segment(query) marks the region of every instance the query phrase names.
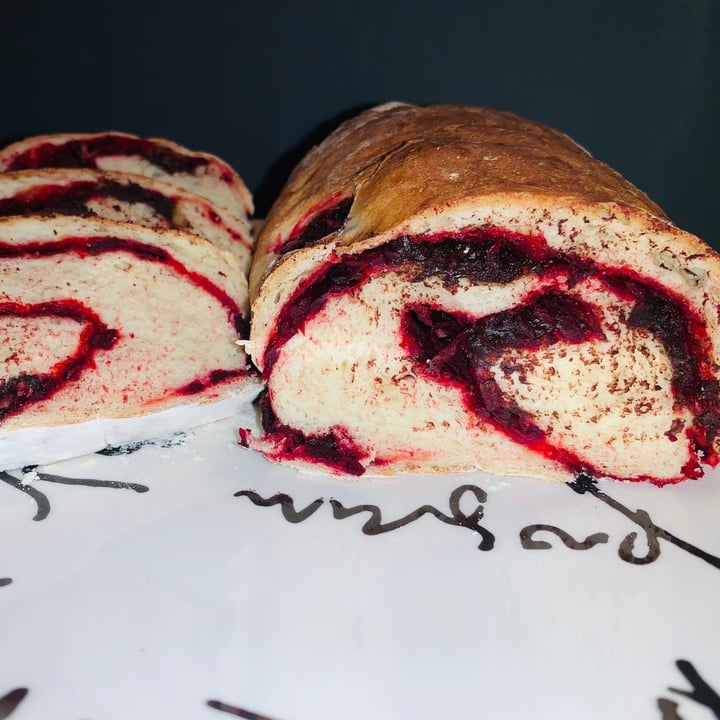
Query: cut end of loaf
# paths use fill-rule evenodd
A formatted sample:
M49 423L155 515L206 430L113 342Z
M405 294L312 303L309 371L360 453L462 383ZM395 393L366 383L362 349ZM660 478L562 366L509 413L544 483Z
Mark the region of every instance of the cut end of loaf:
M718 413L716 365L706 323L703 288L688 288L686 273L667 267L662 276L663 283L628 264L614 266L562 248L563 235L579 224L594 243L605 242L594 230L607 224L598 218L562 216L549 231L549 214L544 215L546 233L523 234L486 223L456 230L399 237L363 251L338 255L298 285L283 308L258 360L267 379L264 419L266 437L255 445L271 459L311 470L323 467L337 474L382 475L398 472L452 472L479 468L498 474L522 474L564 481L580 472L626 480L643 480L662 485L702 475L701 463L714 464Z

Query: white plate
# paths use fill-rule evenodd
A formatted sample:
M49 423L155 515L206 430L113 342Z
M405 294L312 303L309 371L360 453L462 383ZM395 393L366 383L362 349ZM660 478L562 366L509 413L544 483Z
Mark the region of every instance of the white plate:
M524 479L502 479L480 474L357 481L305 476L274 465L236 443L235 428L248 425L248 418L236 418L189 434L171 446L147 445L128 455L90 457L45 467L22 489L0 481L0 717L15 720L123 720L142 718L208 720L238 717L286 720L489 718L577 719L720 718L720 471L670 488L602 481L578 494L568 486ZM383 524L397 521L419 509L433 508L414 521L374 535L370 509L339 520L333 514L345 506L373 505ZM300 523L284 518L281 505L255 504L284 492L297 509L310 508ZM131 489L53 483L46 475L137 484ZM595 539L593 547L574 549L562 542L563 531L569 544ZM540 540L551 547L526 547Z

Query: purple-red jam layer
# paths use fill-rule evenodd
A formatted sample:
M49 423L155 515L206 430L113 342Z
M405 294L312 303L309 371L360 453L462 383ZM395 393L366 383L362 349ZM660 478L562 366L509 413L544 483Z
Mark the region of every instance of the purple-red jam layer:
M560 342L579 343L604 337L600 324L591 306L574 297L559 293L549 292L528 300L524 306L476 319L422 305L406 308L402 320L405 347L419 374L431 377L434 381L455 385L461 388L466 404L476 415L504 432L513 440L563 464L575 474L592 470L574 454L550 445L544 432L534 421L532 415L521 408L511 399L504 396L490 369L506 350L513 348L535 350Z
M353 197L346 197L334 202L329 206L325 203L311 210L307 218L300 221L291 232L280 249L280 254L284 254L301 248L313 246L329 235L341 229L349 214L353 201Z
M96 351L110 349L116 342L119 336L117 331L108 327L91 309L76 301L67 299L29 305L12 302L0 304L0 315L30 318L48 317L67 318L77 322L82 327L79 337L79 342L74 354L55 364L49 373L22 373L9 379L0 380L0 419L18 412L30 404L49 397L64 384L77 378L84 369L93 366Z
M185 173L193 173L208 164L208 160L201 156L176 152L171 148L147 139L110 133L101 135L58 143L45 142L34 146L13 158L7 169L11 171L41 168L95 168L97 159L108 156L141 156L170 174Z
M0 216L51 213L81 216L91 214L88 208L88 203L98 197L109 196L120 201L134 204L141 203L150 206L156 214L164 218L168 223L172 225L173 215L177 202L163 194L143 187L135 183L121 183L103 178L96 182L90 181L79 181L66 184L49 184L26 190L8 198L0 198Z
M263 429L272 433L274 437L281 440L281 445L275 453L289 459L300 460L321 464L339 473L357 476L364 474L365 470L359 459L363 454L360 448L347 434L342 428L334 428L325 434L307 435L279 422L270 402L268 393L265 391L260 395L259 404Z
M20 410L27 404L49 396L77 376L82 369L91 365L92 355L97 349L109 349L117 339L117 331L106 328L91 309L74 300L61 299L40 305L26 306L19 303L7 303L0 306L0 314L53 316L71 318L88 325L89 330L84 331L76 357L69 360L68 370L43 378L28 375L3 383L2 392L0 417ZM242 311L230 296L205 277L188 269L164 249L135 241L113 237L98 236L94 237L71 237L53 242L30 242L19 246L0 242L0 258L43 257L73 253L81 257L110 252L129 253L147 261L162 263L212 297L226 308L229 320L237 330L239 337L247 337L248 325ZM209 386L223 383L230 379L251 373L247 367L230 370L215 370L175 390L176 394L187 395L199 393Z
M460 233L413 237L402 237L356 255L343 255L302 284L280 313L266 353L264 374L267 379L284 343L300 330L334 297L349 292L386 267L401 270L412 283L435 277L451 288L466 278L474 282L507 283L527 274L550 278L561 278L570 286L584 277L595 276L617 295L636 301L628 322L631 327L646 329L662 342L673 369L673 390L678 403L692 410L697 421L691 432L695 452L713 466L719 461L711 447L720 427L719 386L708 364L710 341L702 322L682 298L673 296L664 289L627 271L608 270L584 259L550 250L542 239L507 233L494 228L480 228ZM508 348L539 348L560 341L577 343L603 336L592 307L558 290L531 298L521 307L477 320L427 306L404 308L402 345L416 364L416 371L432 375L434 381L461 385L468 410L490 422L514 440L566 466L570 472L597 474L596 469L566 450L552 446L532 418L501 392L488 370L490 362ZM286 458L299 457L311 443L316 461L336 468L352 464L350 444L345 443L341 454L336 453L336 436L306 436L278 421L267 397L262 417L265 433L277 439L288 438ZM697 477L703 472L695 459L683 469L684 477ZM657 482L656 478L636 478Z
M249 326L242 311L234 300L206 277L196 272L189 270L165 249L137 241L109 236L91 236L87 237L70 237L51 242L29 242L19 245L0 242L0 257L22 257L26 256L41 257L69 253L74 253L80 256L95 255L108 252L126 252L142 259L164 264L221 303L227 309L229 318L242 338L248 337Z

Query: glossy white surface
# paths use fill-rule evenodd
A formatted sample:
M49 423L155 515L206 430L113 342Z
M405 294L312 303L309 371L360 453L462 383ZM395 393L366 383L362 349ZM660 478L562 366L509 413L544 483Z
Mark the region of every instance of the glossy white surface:
M275 720L383 720L463 717L606 720L681 717L685 720L714 718L710 707L670 689L691 690L686 659L713 692L720 692L720 472L712 471L702 480L667 488L600 481L595 494L534 480L493 478L482 474L359 481L307 476L273 465L236 443L235 429L250 420L237 418L193 432L175 446L149 445L122 457L91 456L38 469L61 476L143 484L148 491L64 485L29 476L31 487L48 497L50 512L44 520L33 520L39 505L9 482L0 482L0 578L9 579L0 588L0 698L21 687L29 690L12 712L0 699L0 717L15 720L165 718L188 720L237 717L241 708ZM335 520L331 498L345 505L376 504L384 522L395 521L427 504L448 516L450 495L461 485L472 485L459 504L466 517L479 507L474 492L486 494L480 525L496 539L493 550L479 550L480 533L426 515L393 531L375 535L362 532L370 511ZM706 553L705 558L660 536L658 557L644 564L623 560L617 551L628 534L638 532L635 556L647 554L647 533L638 524L637 509L646 510L655 526ZM523 548L520 531L538 523L558 527L580 541L597 532L608 536L590 549L570 549L551 531L536 530L532 538L550 542L548 550ZM262 498L286 492L299 510L318 500L316 511L300 523L287 522L279 505L261 507L235 492L254 489Z

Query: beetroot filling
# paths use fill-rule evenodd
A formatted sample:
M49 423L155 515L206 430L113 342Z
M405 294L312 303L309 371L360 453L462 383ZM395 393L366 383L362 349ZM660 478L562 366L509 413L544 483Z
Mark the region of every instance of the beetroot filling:
M609 272L587 260L551 251L543 241L503 232L493 228L478 228L462 233L400 238L358 254L342 256L334 264L323 267L301 286L283 308L267 348L264 376L268 379L281 347L334 297L350 291L384 268L402 269L413 283L433 277L452 289L465 277L474 282L508 283L526 274L564 278L569 285L596 274L613 292L636 301L628 321L630 327L646 329L662 342L673 369L673 390L679 404L690 408L697 418L691 437L707 463L718 463L711 445L720 428L720 388L705 359L711 345L703 324L681 299L629 273ZM428 306L405 307L402 323L402 344L416 363L418 372L430 374L438 381L461 385L469 410L492 423L516 441L564 464L571 472L596 472L572 453L551 446L531 416L502 394L488 369L509 348L539 348L559 341L578 343L603 336L599 322L591 306L562 292L549 292L530 299L524 306L476 320ZM267 434L286 439L284 455L305 457L336 468L347 463L352 446L345 443L337 454L337 434L310 437L280 423L266 395L263 401L262 425ZM693 462L683 471L688 477L700 474L699 464ZM358 450L354 458L358 464L362 453Z
M263 391L259 399L263 427L269 432L268 428L273 428L272 433L282 438L282 448L276 451L276 455L288 459L301 459L322 464L343 473L356 476L362 475L365 470L359 459L362 455L360 448L342 433L340 429L317 435L307 435L279 422L271 405L267 391Z
M121 201L131 203L142 203L151 207L155 213L163 217L168 223L172 222L176 202L160 193L146 189L134 183L125 184L107 180L102 180L98 182L80 181L64 185L47 185L25 191L9 198L0 199L0 216L45 213L55 213L67 215L86 215L90 212L87 207L88 202L101 195L107 195Z
M97 158L107 156L141 156L170 174L183 173L192 173L208 164L208 160L202 157L185 155L142 138L127 137L114 134L105 134L97 137L74 140L59 144L49 142L40 144L13 158L7 169L11 171L41 168L97 168Z
M353 197L340 200L337 204L318 213L305 225L301 224L292 231L280 250L281 254L316 244L321 240L332 233L336 232L342 227L346 220L353 202Z
M560 341L576 343L604 336L591 307L575 298L557 293L548 293L538 297L522 307L475 320L424 306L406 308L403 319L403 330L408 340L405 345L411 358L423 374L457 383L466 389L468 403L476 414L491 421L517 441L530 446L542 441L544 434L533 422L531 415L519 408L513 401L503 397L489 367L509 348L536 349Z
M62 364L53 374L46 376L25 374L0 383L0 419L9 413L17 412L30 403L49 396L55 392L65 383L77 377L84 369L92 366L92 355L98 349L110 349L117 339L118 332L107 328L90 308L75 300L63 299L31 306L15 303L0 304L0 314L31 316L48 315L71 318L87 325L82 334L79 348L75 356ZM203 276L186 268L164 249L139 242L110 236L70 237L52 243L34 242L17 245L0 243L0 257L16 258L60 255L66 253L75 253L81 256L112 252L127 252L147 261L163 263L220 302L226 309L230 320L240 337L247 337L248 324L237 304L223 291ZM212 370L205 376L175 390L177 394L188 395L199 393L208 387L251 372L246 367L230 370Z
M203 276L188 269L173 257L165 249L137 241L110 236L92 236L88 237L68 237L55 242L30 242L19 245L14 245L0 242L0 257L20 257L29 256L42 257L74 252L79 255L94 255L109 252L128 252L144 260L163 263L217 300L227 308L229 318L242 337L247 337L249 326L238 304L220 288Z
M0 315L11 315L27 317L37 317L48 316L69 318L84 326L81 331L77 350L73 355L56 364L49 374L36 374L22 373L7 380L0 380L0 419L21 411L26 405L49 397L63 385L76 377L86 368L92 366L95 351L110 349L118 340L118 332L104 324L93 311L75 300L60 300L28 306L18 303L3 303L0 307Z

